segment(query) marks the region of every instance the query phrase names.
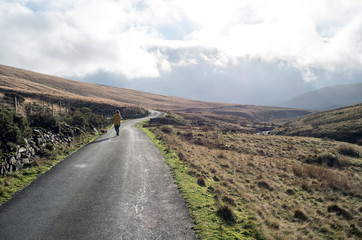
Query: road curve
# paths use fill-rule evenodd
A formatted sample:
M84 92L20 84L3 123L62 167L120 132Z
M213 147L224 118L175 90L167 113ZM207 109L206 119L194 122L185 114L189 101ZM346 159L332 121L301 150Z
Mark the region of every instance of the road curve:
M172 178L169 170L158 150L143 131L134 127L136 123L145 119L126 121L121 127L119 138L113 129L71 155L36 180L7 203L0 207L0 239L197 239L192 228L193 222ZM158 117L160 113L152 110L150 117Z

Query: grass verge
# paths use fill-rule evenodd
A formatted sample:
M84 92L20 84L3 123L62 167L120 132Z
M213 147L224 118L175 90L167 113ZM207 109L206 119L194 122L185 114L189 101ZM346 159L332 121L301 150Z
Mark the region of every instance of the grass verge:
M194 221L194 229L197 235L201 239L264 239L264 238L251 222L249 219L253 217L241 208L233 209L228 206L226 206L213 196L214 190L212 187L214 180L208 178L204 179L205 184L198 184L198 177L191 171L189 169L188 165L181 161L178 155L175 151L171 150L164 145L161 139L157 138L155 134L148 129L141 127L155 144L165 159L171 170L174 180L187 204L190 213ZM231 211L232 219L223 217L225 209Z

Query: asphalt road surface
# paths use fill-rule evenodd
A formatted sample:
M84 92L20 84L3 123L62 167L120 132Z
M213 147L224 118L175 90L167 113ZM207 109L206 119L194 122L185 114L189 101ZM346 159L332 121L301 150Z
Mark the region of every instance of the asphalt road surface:
M158 150L143 131L134 127L137 122L144 119L126 121L121 127L119 138L113 129L71 155L36 180L7 203L0 207L0 239L197 239L192 228L193 222L172 178L169 170ZM150 117L157 117L160 113L153 110Z

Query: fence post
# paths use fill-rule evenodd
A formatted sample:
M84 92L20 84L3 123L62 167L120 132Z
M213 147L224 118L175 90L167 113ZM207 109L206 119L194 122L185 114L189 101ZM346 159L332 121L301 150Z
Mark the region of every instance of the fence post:
M17 103L17 97L14 98L15 112L17 113L18 112Z
M43 101L43 114L45 114L45 103Z
M52 116L54 116L54 103L52 103Z
M61 106L61 101L59 101L60 113L61 115L62 111Z
M29 102L29 113L31 116L32 112L32 102Z

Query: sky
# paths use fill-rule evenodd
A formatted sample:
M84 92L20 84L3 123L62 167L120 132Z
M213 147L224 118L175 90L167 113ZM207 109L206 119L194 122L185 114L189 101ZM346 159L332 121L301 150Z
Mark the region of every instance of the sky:
M63 0L59 1L47 0L0 0L0 64L21 68L76 80L150 92L170 96L175 96L199 100L271 106L312 90L328 86L362 82L362 0L356 0L147 0Z

